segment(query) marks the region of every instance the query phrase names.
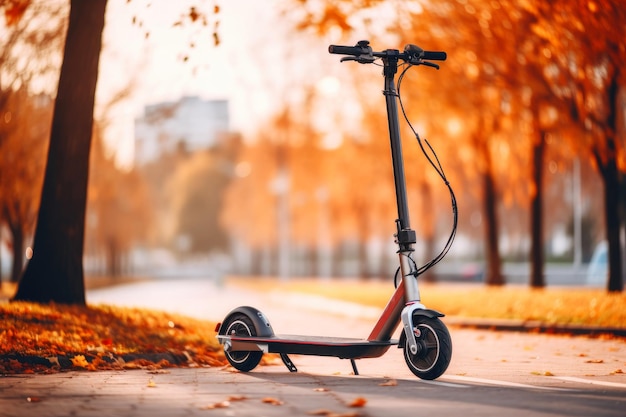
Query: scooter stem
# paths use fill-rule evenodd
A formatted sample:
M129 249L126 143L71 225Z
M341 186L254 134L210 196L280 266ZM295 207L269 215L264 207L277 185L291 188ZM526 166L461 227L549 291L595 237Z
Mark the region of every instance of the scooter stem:
M392 160L394 176L396 194L399 228L401 230L410 228L408 206L406 195L406 187L399 127L398 117L397 100L398 94L395 87L395 75L397 68L398 58L393 56L388 58L383 59L385 81L383 93L385 95Z
M420 302L420 295L416 275L416 267L410 256L414 250L413 246L416 242L416 233L410 228L410 224L403 159L398 117L397 99L398 95L395 85L395 75L397 70L399 50L388 50L385 58L383 58L384 68L383 72L385 80L383 94L385 94L389 132L396 196L398 216L396 223L397 228L396 241L400 247L398 251L403 284L405 288L405 304Z

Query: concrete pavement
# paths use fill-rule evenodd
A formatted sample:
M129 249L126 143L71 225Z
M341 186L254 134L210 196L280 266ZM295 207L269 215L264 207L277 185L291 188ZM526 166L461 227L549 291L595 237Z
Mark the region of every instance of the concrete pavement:
M623 339L596 339L510 332L505 333L464 329L452 326L450 330L454 347L453 358L447 372L436 381L422 381L413 376L404 363L401 350L393 348L381 358L357 360L360 376L354 376L349 362L333 358L300 356L292 358L300 372L292 374L278 360L276 365L260 367L245 375L228 369L206 368L171 369L154 373L143 371L67 372L48 375L20 375L0 378L0 416L187 416L206 415L229 416L297 416L301 415L390 416L435 413L440 416L514 416L567 415L622 416L626 405L626 345ZM362 337L368 335L379 312L362 306L278 292L259 294L237 288L221 287L208 280L193 279L189 280L146 282L88 291L88 302L155 308L219 322L231 309L240 305L253 305L265 313L277 334L301 334ZM366 400L363 407L349 407L360 399ZM580 408L570 408L580 400Z

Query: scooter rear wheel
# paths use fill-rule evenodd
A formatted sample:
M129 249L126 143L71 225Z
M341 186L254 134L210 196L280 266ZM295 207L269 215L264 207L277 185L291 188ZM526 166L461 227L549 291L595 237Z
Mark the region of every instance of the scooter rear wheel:
M447 368L450 362L452 351L452 345L450 336L448 330L443 322L437 318L431 318L420 315L414 316L414 328L418 349L415 355L411 353L407 342L403 348L405 360L412 373L421 379L430 380L434 380L443 374Z
M226 328L225 335L234 336L256 336L256 330L253 321L246 315L239 312L228 317L223 325ZM230 364L239 371L247 372L255 368L260 363L263 353L260 351L225 351L225 355Z

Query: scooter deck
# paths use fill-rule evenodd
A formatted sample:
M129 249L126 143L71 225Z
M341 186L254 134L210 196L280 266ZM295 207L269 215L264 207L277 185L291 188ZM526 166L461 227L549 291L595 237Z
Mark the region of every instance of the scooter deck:
M398 340L380 341L371 341L363 339L350 338L291 335L274 335L269 337L225 336L217 336L221 338L229 338L231 345L228 351L262 351L267 353L294 354L337 357L343 359L373 358L382 356L391 346L398 345Z

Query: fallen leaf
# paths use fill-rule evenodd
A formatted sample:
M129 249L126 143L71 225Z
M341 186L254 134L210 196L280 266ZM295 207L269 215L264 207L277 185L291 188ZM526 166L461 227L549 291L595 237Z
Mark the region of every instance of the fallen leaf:
M355 408L363 407L366 405L367 401L365 398L361 397L357 397L347 406Z
M547 371L542 375L547 376L554 376L554 374L549 371Z
M207 410L212 409L227 408L230 406L230 402L228 401L221 401L223 402L219 402L207 405L200 408L200 409Z
M279 406L284 404L284 402L278 399L271 397L267 397L262 399L262 402L268 404Z
M73 366L76 367L86 368L89 364L86 360L84 355L77 355L70 359L72 363Z
M379 384L379 386L397 386L398 384L397 380L393 379L391 379Z
M321 416L327 416L334 415L335 413L329 410L325 409L321 409L317 410L310 411L306 414L312 415Z
M623 369L618 369L612 372L614 374L621 374L625 373L621 370Z
M584 362L586 363L599 364L604 363L604 360L600 359L597 359L593 360L588 360Z
M330 410L324 409L320 409L318 410L314 410L307 413L307 414L312 415L322 416L335 417L359 417L360 413L356 411L352 411L343 413L336 413Z
M315 388L314 391L317 392L328 392L329 390L328 388L320 387L319 388Z
M151 379L150 379L147 385L147 387L153 388L157 386L155 382Z
M61 366L57 356L52 356L46 358L50 363L53 366L61 367L59 366Z
M233 395L228 397L228 401L234 402L235 401L242 401L247 399L247 397L242 395Z

